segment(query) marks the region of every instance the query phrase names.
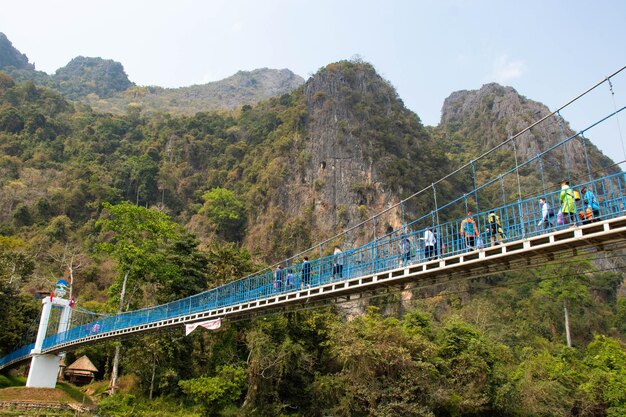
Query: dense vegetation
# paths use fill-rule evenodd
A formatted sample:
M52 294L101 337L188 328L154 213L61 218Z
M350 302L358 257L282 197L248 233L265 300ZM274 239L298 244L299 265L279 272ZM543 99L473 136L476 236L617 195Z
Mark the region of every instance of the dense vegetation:
M79 56L73 59L64 67L57 70L52 79L57 83L59 91L66 97L70 99L77 99L93 93L99 97L106 98L115 93L125 91L133 85L128 79L121 64L111 60L104 60L100 58L91 58Z
M623 276L608 269L616 260L559 259L559 264L452 284L439 289L410 290L412 297L393 292L370 300L368 310L348 321L341 305L225 323L217 332L196 331L186 338L180 329L110 344L85 347L69 354L67 360L87 353L106 380L113 374L115 350L121 350L118 394L101 400L101 415L398 416L533 416L550 415L617 416L626 414L626 351L623 345L626 302L618 295ZM0 318L0 356L17 346L38 313L35 291L48 291L59 276L71 277L79 305L94 311L122 311L174 300L245 275L288 253L313 243L311 212L298 213L298 223L276 203L287 199L279 192L310 165L313 156L305 152L312 117L304 88L237 111L177 116L166 114L146 115L133 105L122 115L99 114L31 81L19 82L0 72L0 303L5 307ZM370 89L357 88L369 81L373 68L367 64L343 62L326 67L315 78L343 79L348 87L339 96L316 97L318 109L347 108L344 141L358 140L365 156L373 159L385 188L402 195L429 182L424 173L411 169L423 160L435 179L448 171L448 157L415 116L403 108L391 86L377 78ZM369 184L352 184L351 192L364 198L376 193ZM563 308L568 306L572 346L567 346ZM269 232L262 239L249 231L261 222ZM345 210L346 225L358 221L358 211ZM465 144L463 150L472 156L476 150ZM467 177L456 188L472 181Z

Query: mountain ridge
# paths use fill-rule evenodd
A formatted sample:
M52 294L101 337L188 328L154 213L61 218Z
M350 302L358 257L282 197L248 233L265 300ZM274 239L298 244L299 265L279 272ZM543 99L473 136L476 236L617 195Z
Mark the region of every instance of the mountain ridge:
M50 74L36 70L34 64L30 64L26 55L15 49L4 33L0 33L0 70L6 72L18 82L30 80L40 85L54 89L69 99L87 104L98 111L123 114L128 110L128 106L141 109L149 113L166 112L191 115L199 111L230 110L247 104L250 105L277 95L288 93L304 83L304 79L287 69L276 69L262 68L249 71L240 71L224 79L207 83L175 88L169 88L154 86L138 86L128 78L121 63L109 59L79 56L72 59L69 63Z

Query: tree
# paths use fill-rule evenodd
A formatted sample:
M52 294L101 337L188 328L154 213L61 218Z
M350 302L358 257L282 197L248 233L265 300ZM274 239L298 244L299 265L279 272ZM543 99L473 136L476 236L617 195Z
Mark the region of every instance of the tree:
M135 187L135 192L136 204L138 205L140 201L140 197L142 197L143 201L149 202L157 200L157 184L158 164L146 154L144 154L139 157L133 156L128 159L130 181Z
M12 286L17 290L25 279L31 275L35 266L34 261L30 255L26 252L27 244L20 239L2 236L0 236L0 280L6 285Z
M226 283L245 276L251 273L256 269L249 252L244 248L240 248L233 243L210 243L207 248L208 274L209 279L208 286L212 287Z
M180 231L169 241L165 256L165 262L176 267L170 268L159 278L158 283L160 291L156 298L161 303L176 300L196 294L207 289L207 280L209 256L207 253L199 251L197 247L199 243L195 236L180 228Z
M346 324L339 324L334 328L330 342L331 350L341 368L338 373L317 379L317 389L318 395L326 404L328 415L378 415L428 416L432 414L437 396L436 389L438 372L433 363L436 346L423 335L421 327L408 323L404 325L401 321L395 318L383 318L376 307L370 307L366 316L358 317Z
M192 400L202 406L206 415L211 416L219 415L220 411L230 404L232 404L240 398L242 394L245 382L245 372L242 367L230 365L226 365L219 368L216 375L212 377L204 377L180 381L179 385L184 393L188 395Z
M233 192L222 188L215 188L201 196L205 201L204 205L200 211L200 214L204 213L215 227L218 234L223 238L230 241L240 241L245 233L246 221L245 209L243 203L236 198Z
M539 285L538 294L550 297L561 303L562 303L567 346L572 347L571 333L570 328L570 305L575 302L584 303L590 299L586 275L587 273L591 272L593 268L590 262L586 260L577 260L562 264L551 264L537 272L543 279Z
M572 415L572 410L575 404L575 396L576 382L574 378L575 362L571 354L572 350L561 345L561 349L556 348L556 352L551 352L546 346L535 349L528 348L524 349L523 356L517 368L512 374L512 378L515 382L516 401L507 405L507 410L518 411L513 415L542 416L557 416L566 417Z
M588 401L581 401L586 407L595 406L587 414L592 415L597 415L606 409L606 415L614 417L626 415L626 349L618 340L604 336L597 335L587 347L583 361L587 367L586 374L588 379L581 387L582 392L586 394Z
M122 362L126 369L131 369L133 374L138 376L140 386L143 392L148 394L148 398L152 400L157 394L179 394L178 381L189 374L189 365L192 345L189 339L182 334L164 333L153 333L131 340L128 344L128 348Z
M88 261L87 256L76 246L67 243L64 245L55 245L50 248L49 255L60 267L62 275L67 270L70 279L69 286L69 291L68 298L71 299L73 294L75 275L77 271L85 267Z
M139 284L138 280L149 273L153 273L169 268L170 264L166 263L163 249L178 231L179 226L172 222L164 213L126 203L115 205L104 203L105 212L96 225L100 228L104 242L98 244L101 250L108 253L117 261L119 274L112 288L115 292L119 288L119 302L117 312L121 313L126 305L127 310L130 305L130 300L125 300L129 278L133 278L135 285ZM111 386L112 392L116 391L118 373L120 349L119 343L116 348L112 371ZM118 294L112 294L113 301Z
M35 265L33 260L25 250L26 246L24 242L16 239L0 236L0 303L2 310L0 317L0 357L10 353L28 331L38 313L38 304L32 297L20 294L19 289L22 283L32 274Z

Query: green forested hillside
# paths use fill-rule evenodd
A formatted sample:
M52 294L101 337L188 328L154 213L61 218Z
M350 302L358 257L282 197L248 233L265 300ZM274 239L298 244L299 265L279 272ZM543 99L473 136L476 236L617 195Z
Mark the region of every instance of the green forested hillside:
M144 113L167 112L174 114L193 115L198 112L225 110L233 110L246 104L251 105L270 98L291 92L297 88L305 81L301 78L287 69L278 70L264 68L251 71L241 71L224 79L203 84L177 88L166 88L154 86L133 86L119 92L112 92L106 96L95 94L84 95L77 98L99 112L125 113L128 106L140 107Z
M191 116L144 113L134 105L123 114L101 114L85 105L70 102L54 91L0 73L0 299L5 311L0 317L0 356L17 346L38 313L35 291L48 291L59 276L72 279L79 306L95 311L113 311L139 308L173 300L242 276L328 236L443 176L451 167L476 155L482 145L461 141L482 136L458 117L434 131L423 128L417 116L405 108L392 87L378 76L371 65L360 62L339 62L325 67L296 91L227 112L201 112ZM362 314L348 321L339 305L226 323L218 332L197 331L185 338L181 329L122 341L120 393L100 400L100 415L153 415L157 412L182 415L311 416L617 416L626 414L626 351L623 346L626 303L619 295L623 277L613 260L558 259L559 263L470 281L455 281L444 287L413 290L412 298L393 291L364 301ZM80 348L65 360L87 353L106 379L110 376L114 343ZM442 185L442 198L459 194L471 179ZM568 306L573 344L566 347L563 307ZM127 277L129 290L121 303L120 287ZM486 111L480 123L492 124Z
M111 60L104 60L100 58L91 58L79 56L71 60L65 67L58 69L52 78L57 85L60 92L68 99L76 100L91 94L97 95L98 97L107 98L115 94L126 90L133 85L128 79L121 64Z

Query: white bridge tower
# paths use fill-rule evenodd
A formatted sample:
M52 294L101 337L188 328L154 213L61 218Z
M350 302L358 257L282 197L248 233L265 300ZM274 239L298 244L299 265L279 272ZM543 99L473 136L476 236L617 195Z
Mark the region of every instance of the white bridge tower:
M55 388L61 359L64 354L43 354L41 353L44 340L46 335L53 306L61 307L62 311L57 330L57 334L68 330L70 323L71 308L69 300L63 298L67 284L65 280L59 280L56 285L55 295L46 298L42 300L43 307L37 335L34 347L31 351L32 356L30 368L26 384L27 387L40 388Z

